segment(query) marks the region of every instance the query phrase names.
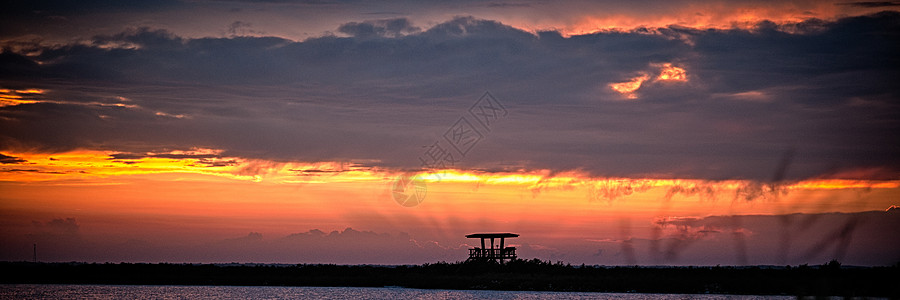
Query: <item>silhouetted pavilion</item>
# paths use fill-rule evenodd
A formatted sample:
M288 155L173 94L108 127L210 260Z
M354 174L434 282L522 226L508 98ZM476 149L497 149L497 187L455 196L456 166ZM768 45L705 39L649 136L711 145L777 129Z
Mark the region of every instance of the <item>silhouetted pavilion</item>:
M488 261L492 260L502 264L504 259L512 260L517 258L515 250L515 247L505 247L505 238L511 238L518 237L518 234L508 233L478 233L466 235L467 238L481 238L481 248L477 247L469 250L469 257L466 261ZM500 238L499 248L495 248L495 239ZM485 239L490 239L490 248L486 248Z

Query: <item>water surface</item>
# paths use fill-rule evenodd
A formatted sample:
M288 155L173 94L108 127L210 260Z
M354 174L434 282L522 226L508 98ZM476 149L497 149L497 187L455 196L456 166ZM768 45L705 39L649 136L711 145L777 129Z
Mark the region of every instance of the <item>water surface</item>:
M627 300L666 299L791 299L787 296L708 295L613 293L568 292L498 291L472 290L431 290L394 287L376 288L354 287L284 287L262 286L173 286L139 285L82 285L9 284L0 286L0 299L284 299L288 298L293 299L623 299Z

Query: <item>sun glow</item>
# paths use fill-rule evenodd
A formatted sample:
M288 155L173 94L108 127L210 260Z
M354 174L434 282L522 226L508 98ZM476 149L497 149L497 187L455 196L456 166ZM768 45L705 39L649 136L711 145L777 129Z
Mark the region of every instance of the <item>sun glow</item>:
M51 154L37 153L13 153L9 155L23 162L16 164L7 164L0 168L0 181L21 182L66 181L78 180L83 182L100 181L108 183L112 182L117 178L133 175L172 174L190 174L205 175L232 180L285 184L296 183L322 183L376 181L384 180L388 174L350 162L284 162L223 156L223 151L218 149L195 148L188 150L178 150L163 152L132 153L111 151L89 151L85 150Z
M409 171L375 167L377 162L324 161L320 162L278 161L231 156L221 149L193 148L178 150L143 152L127 152L84 150L56 153L3 152L0 156L0 187L4 201L0 205L22 224L30 225L35 220L52 220L61 216L76 218L86 232L96 235L113 235L126 240L136 235L169 236L174 232L186 239L223 239L246 235L247 231L262 232L267 236L281 237L315 228L338 229L350 226L383 231L416 231L411 235L453 240L460 232L488 228L513 228L549 239L579 240L587 236L614 234L602 230L611 221L627 219L640 229L656 218L744 214L780 214L802 212L851 212L881 210L894 205L900 190L900 180L825 179L773 182L746 180L702 180L696 179L603 177L580 171L522 170L503 172L489 172L459 169ZM414 206L400 206L393 196L394 181L404 174L424 180L425 199ZM653 232L635 229L635 233L652 238Z
M342 161L308 162L286 162L225 156L222 149L193 148L186 150L136 153L107 151L93 151L83 150L52 154L40 153L5 153L11 160L0 167L0 181L21 182L100 179L105 180L121 176L171 173L207 175L233 180L276 183L280 184L305 183L372 182L388 182L405 171L365 166L361 163ZM626 193L638 192L651 188L673 188L685 192L704 190L711 191L738 190L753 185L758 185L769 190L893 189L900 188L900 180L818 179L771 183L746 180L717 180L646 178L621 178L599 177L579 171L553 172L549 170L523 170L512 172L482 172L453 169L423 171L414 174L431 184L450 183L476 183L480 185L517 186L532 190L586 188L612 190L620 189Z
M749 180L711 180L664 178L632 178L602 177L579 171L524 170L505 172L489 172L454 169L413 172L372 166L378 163L329 161L317 162L277 161L227 156L221 149L194 148L185 150L137 153L85 150L51 154L33 153L3 153L3 163L0 167L0 184L21 199L7 204L39 210L53 210L54 200L68 203L67 210L89 207L141 213L148 209L164 215L166 210L157 206L184 208L184 214L216 216L225 212L236 219L241 211L262 210L271 215L285 215L277 209L285 205L324 216L341 214L350 199L380 213L400 218L406 215L445 216L464 218L485 217L485 212L503 208L516 207L508 217L538 218L546 222L565 215L572 222L591 222L596 216L588 212L602 208L619 216L646 217L660 213L693 215L728 214L738 206L743 213L775 213L807 211L821 212L821 199L847 199L826 207L836 211L856 211L878 209L896 204L894 200L900 191L900 180L818 179L778 182L764 182ZM391 196L394 180L406 175L423 180L426 198L414 208L398 205ZM68 196L54 193L67 189L96 190L99 194L104 187L120 191L116 195L100 196L85 192L76 200L59 200ZM116 204L119 199L140 199L142 209L123 207ZM27 193L48 193L39 202ZM219 211L202 212L206 206L216 204ZM252 208L253 203L259 203L260 208ZM863 202L849 199L868 199Z

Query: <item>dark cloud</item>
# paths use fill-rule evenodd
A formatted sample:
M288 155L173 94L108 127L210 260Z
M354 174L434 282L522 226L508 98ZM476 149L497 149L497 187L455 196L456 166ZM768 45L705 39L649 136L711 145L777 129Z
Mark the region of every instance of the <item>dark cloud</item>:
M886 1L869 1L865 2L858 2L836 3L839 5L854 6L871 8L886 7L896 6L900 6L900 2Z
M744 263L748 263L785 264L809 263L834 259L852 264L887 265L899 257L891 251L899 245L893 241L900 231L892 229L900 220L900 215L894 211L870 211L855 213L836 213L773 215L717 216L699 218L679 218L658 220L654 224L663 228L664 236L659 237L663 252L658 254L671 262L691 256L702 248L719 249L721 253L730 253L737 256L753 253L756 257L734 257Z
M323 5L327 5L342 4L351 3L357 1L337 0L208 0L211 2L231 2L262 3L285 3L302 4Z
M433 242L417 242L405 233L394 234L355 230L350 227L340 231L334 231L327 233L317 229L268 240L258 233L252 232L247 236L230 239L208 245L217 249L216 253L200 255L193 253L199 257L213 255L210 259L214 261L292 262L316 263L323 262L348 264L371 263L375 262L389 264L409 263L410 261L425 262L440 260L447 260L464 252L457 249L443 248ZM203 248L187 250L193 252Z
M0 172L19 173L32 173L53 174L66 174L65 172L57 171L45 171L34 169L0 169Z
M237 160L225 158L217 154L193 154L171 153L115 153L110 155L108 159L117 162L127 164L136 164L140 163L138 160L149 158L153 158L174 159L178 160L185 159L190 159L195 160L195 165L200 165L208 167L215 167L232 166L238 164Z
M339 32L344 33L357 38L378 37L398 37L418 32L422 29L412 25L408 19L402 18L395 18L397 19L374 20L362 22L352 22L341 25L338 29Z
M368 15L406 15L407 13L400 12L394 11L375 11L371 12L365 12L361 14Z
M37 63L31 59L13 52L5 48L0 53L0 70L2 70L0 78L8 77L6 76L26 77L38 74L40 71Z
M511 7L530 7L533 6L529 3L523 3L503 2L492 2L487 4L488 7L508 8Z
M166 30L143 28L93 38L89 43L44 46L36 51L5 50L0 54L1 84L48 89L47 98L55 102L0 107L0 150L33 149L50 152L86 148L141 153L197 147L226 150L222 155L283 160L368 160L387 167L418 168L422 148L438 140L486 90L507 106L509 116L493 125L483 140L456 164L462 168L502 169L506 166L560 170L578 169L605 176L634 176L771 179L785 148L795 148L795 156L779 177L787 180L862 169L881 168L880 177L897 178L900 148L888 142L900 128L899 91L892 79L900 77L897 36L900 31L900 13L885 12L831 22L811 21L785 26L762 22L753 30L699 30L677 27L579 35L566 38L556 32L529 33L489 20L461 16L420 31L407 18L346 23L337 30L350 37L325 36L298 42L275 37L185 38ZM626 81L643 73L654 79L664 62L685 68L689 82L646 81L636 93L638 99L628 100L608 87L610 83Z
M48 235L73 236L78 234L80 226L79 226L74 218L58 218L47 222L43 222L35 221L32 222L38 232Z
M128 2L109 0L68 1L62 0L38 0L34 1L22 0L8 0L2 2L3 9L0 13L0 40L7 38L19 38L30 35L53 34L52 31L60 31L65 34L76 35L91 30L98 19L114 20L124 14L141 14L165 11L190 6L190 4L180 0L167 0L144 2Z
M114 160L134 160L148 158L157 158L180 159L200 159L221 158L221 155L211 154L183 154L161 153L162 154L146 153L142 154L138 153L114 153L116 154L111 154L109 159Z
M257 35L264 34L264 32L257 31L252 29L252 25L253 24L239 21L235 21L230 24L227 29L226 32L229 36L233 37L242 36Z
M18 158L19 157L10 156L0 153L0 164L18 164L27 162L26 160Z
M107 10L141 10L154 9L177 5L180 1L173 0L155 1L146 3L144 2L137 2L133 3L111 0L89 0L76 2L61 0L37 0L33 1L25 0L10 0L4 2L4 9L6 13L42 13L63 14L86 13Z
M251 242L258 241L262 240L263 236L261 233L255 232L250 232L247 236L231 239L226 239L225 243L226 242Z

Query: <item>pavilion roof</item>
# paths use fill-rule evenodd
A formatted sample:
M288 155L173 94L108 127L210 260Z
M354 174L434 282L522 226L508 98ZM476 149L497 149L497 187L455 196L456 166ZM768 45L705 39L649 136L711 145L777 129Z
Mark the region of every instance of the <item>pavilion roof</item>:
M467 235L466 234L466 238L509 238L516 237L520 236L518 234L510 233L476 233Z

